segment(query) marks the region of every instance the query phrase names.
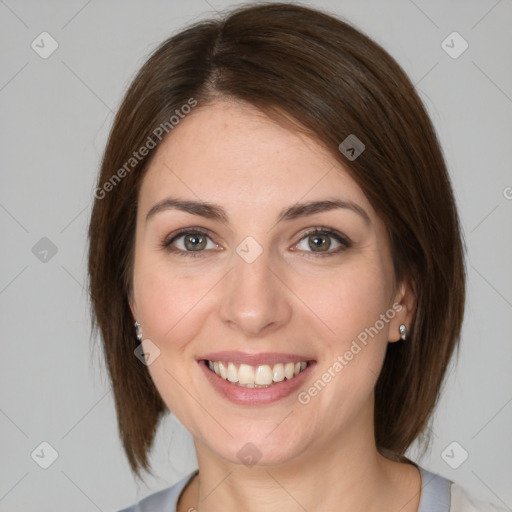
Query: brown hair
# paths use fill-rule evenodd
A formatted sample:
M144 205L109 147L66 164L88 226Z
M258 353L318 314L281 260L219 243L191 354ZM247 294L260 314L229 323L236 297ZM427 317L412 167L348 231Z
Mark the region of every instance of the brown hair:
M418 95L403 70L384 49L350 25L325 13L297 5L272 3L239 8L218 19L196 23L161 44L136 75L116 115L103 158L89 229L89 279L94 328L100 330L106 363L113 388L120 436L132 470L139 478L141 469L150 471L148 457L160 419L168 412L144 365L134 356L135 340L132 314L129 307L138 189L154 150L134 157L134 153L151 142L158 148L160 132L170 133L174 125L168 121L186 104L204 106L218 98L230 98L250 103L275 118L287 119L322 144L352 175L388 228L397 282L408 278L416 294L416 314L406 342L390 343L375 392L375 436L379 452L401 460L407 448L423 432L437 402L447 366L458 341L464 311L465 275L462 238L451 185L436 133ZM337 146L352 133L365 144L365 151L355 160L346 159Z

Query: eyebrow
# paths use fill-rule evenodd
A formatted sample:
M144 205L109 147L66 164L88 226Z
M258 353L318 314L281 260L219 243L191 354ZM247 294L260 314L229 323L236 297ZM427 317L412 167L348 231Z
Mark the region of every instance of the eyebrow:
M338 209L348 209L358 214L368 225L372 224L370 218L366 211L359 205L351 201L336 199L326 199L328 200L314 201L303 203L298 203L282 210L278 216L277 222L288 221L308 216L317 213ZM177 198L168 197L157 203L150 209L146 216L146 222L158 213L168 210L177 210L211 219L229 223L229 218L225 210L220 206L207 202L177 199Z

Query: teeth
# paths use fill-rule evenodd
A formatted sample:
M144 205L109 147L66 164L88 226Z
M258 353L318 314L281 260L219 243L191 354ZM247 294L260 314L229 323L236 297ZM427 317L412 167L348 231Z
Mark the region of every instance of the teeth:
M284 373L286 378L289 379L293 378L295 369L295 367L294 363L289 362L291 363L286 363L284 367Z
M284 380L285 376L284 369L284 365L281 363L279 363L274 365L273 370L273 381L276 382L280 382Z
M255 372L253 367L246 364L241 364L238 370L238 380L240 385L246 385L255 383Z
M221 362L218 363L219 370L220 371L215 373L219 374L220 372L220 376L224 379L227 379L227 374L228 374L226 366Z
M272 383L273 375L272 368L268 365L261 365L256 368L254 383L258 385L264 385L268 386Z
M238 371L234 364L230 362L228 365L227 372L227 378L230 382L234 383L238 382Z
M283 381L285 378L289 380L303 371L307 368L308 363L304 361L295 363L291 362L285 363L277 363L272 366L268 365L260 365L256 367L246 364L240 364L239 369L233 362L208 361L209 368L220 377L233 383L238 383L239 386L248 388L261 387L268 387L273 384Z

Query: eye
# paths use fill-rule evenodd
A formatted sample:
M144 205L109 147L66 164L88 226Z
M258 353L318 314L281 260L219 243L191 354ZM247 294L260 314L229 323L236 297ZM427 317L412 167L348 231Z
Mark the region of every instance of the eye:
M326 228L316 228L307 233L295 247L306 252L313 252L317 256L330 256L341 252L351 246L349 239L340 233ZM334 248L333 245L333 239L334 241Z
M318 227L308 232L292 250L298 249L306 252L315 253L315 256L331 256L339 253L351 246L350 240L342 234L327 228ZM161 245L165 249L169 252L185 256L198 257L208 249L222 249L220 246L212 241L209 234L202 230L188 228L171 235L165 239Z
M185 256L200 256L200 253L207 249L217 249L220 247L212 241L207 233L203 231L187 229L174 234L167 238L162 244L165 249L173 253L180 253Z

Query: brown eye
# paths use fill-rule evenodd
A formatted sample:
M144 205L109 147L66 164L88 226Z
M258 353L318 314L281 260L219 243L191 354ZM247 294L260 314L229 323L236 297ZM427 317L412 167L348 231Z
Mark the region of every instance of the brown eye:
M329 249L331 245L330 237L324 235L320 235L317 234L313 235L308 235L308 244L311 249L315 252L319 251L322 252Z
M339 253L351 246L350 240L346 237L335 231L317 228L311 232L306 234L296 246L296 248L309 253L315 253L319 256L327 256Z
M182 231L176 234L171 238L163 242L163 246L167 251L177 253L184 255L195 255L193 253L201 254L203 252L207 249L216 249L220 247L211 241L210 236L206 233L199 231L190 230L186 231Z
M204 235L197 233L198 234L188 234L184 236L184 245L186 249L192 251L196 251L204 249L206 246L207 237L203 236Z

